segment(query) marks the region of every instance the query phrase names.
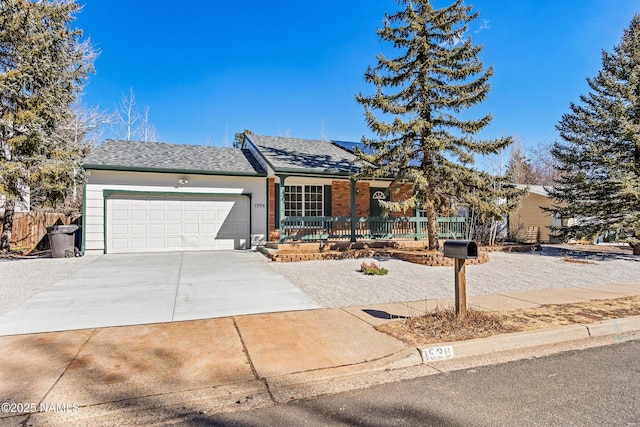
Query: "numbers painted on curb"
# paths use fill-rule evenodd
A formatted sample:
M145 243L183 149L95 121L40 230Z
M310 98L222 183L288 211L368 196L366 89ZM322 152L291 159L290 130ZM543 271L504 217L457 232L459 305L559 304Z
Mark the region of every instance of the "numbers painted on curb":
M440 360L449 359L454 357L453 347L450 345L448 346L443 346L427 348L420 349L421 355L424 363L425 362Z

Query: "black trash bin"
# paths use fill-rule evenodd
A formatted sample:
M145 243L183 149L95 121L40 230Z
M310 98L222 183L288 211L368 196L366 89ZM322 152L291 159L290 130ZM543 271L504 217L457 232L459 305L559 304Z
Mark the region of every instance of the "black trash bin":
M47 227L47 231L50 243L53 258L64 258L75 257L75 232L80 228L76 225L55 225L53 226Z

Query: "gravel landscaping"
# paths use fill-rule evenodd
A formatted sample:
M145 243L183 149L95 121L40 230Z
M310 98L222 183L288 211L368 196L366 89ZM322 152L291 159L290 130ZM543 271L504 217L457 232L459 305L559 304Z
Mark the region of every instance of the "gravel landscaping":
M454 297L454 272L452 267L429 267L392 259L376 259L380 266L390 270L386 276L366 276L359 271L363 258L325 261L308 261L292 263L271 263L272 267L282 274L325 307L334 307L388 303L421 300L435 300ZM640 281L640 257L619 253L600 254L596 253L571 253L562 248L545 246L542 251L526 253L510 253L494 252L489 254L491 259L487 264L467 266L467 296L498 294L548 288L570 288Z

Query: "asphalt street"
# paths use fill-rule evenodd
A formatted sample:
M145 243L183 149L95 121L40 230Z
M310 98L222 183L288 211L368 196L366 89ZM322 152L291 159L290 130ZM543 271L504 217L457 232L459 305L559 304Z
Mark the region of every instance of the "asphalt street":
M295 402L252 411L215 415L187 421L182 425L197 426L230 426L244 427L270 425L341 426L588 426L640 426L640 341L629 341L612 345L495 365L491 365L425 377L362 390Z

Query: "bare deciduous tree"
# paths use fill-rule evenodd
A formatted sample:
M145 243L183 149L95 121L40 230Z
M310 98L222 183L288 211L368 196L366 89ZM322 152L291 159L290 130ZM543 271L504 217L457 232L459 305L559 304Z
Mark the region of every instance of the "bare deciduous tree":
M539 143L536 147L529 149L529 156L532 170L532 174L537 184L539 185L552 186L562 175L557 161L552 154L552 145L549 143Z
M120 136L128 141L132 141L133 132L137 123L140 119L140 116L137 111L135 95L132 88L130 88L129 95L121 94L120 104L116 105L114 113L115 123L119 128L117 131Z
M512 182L518 184L551 186L560 175L556 162L551 154L551 144L541 143L534 147L523 150L521 142L517 141L510 152L507 169L507 172Z
M146 142L159 141L160 139L154 124L150 120L150 107L145 105L144 111L140 117L140 124L136 131L136 133L141 141Z
M146 142L155 141L159 141L160 137L154 125L150 119L150 106L145 106L141 114L138 108L137 101L133 89L130 87L129 95L121 94L120 104L115 106L114 118L115 130L119 137L128 141L135 140Z
M56 155L57 163L65 163L70 166L67 173L62 174L51 169L43 168L40 172L53 174L50 180L40 180L32 187L31 202L33 207L42 209L49 207L54 208L59 211L72 212L78 212L81 205L79 190L84 178L84 173L80 165L83 159L95 145L99 143L105 130L105 126L109 124L112 118L110 114L100 110L99 107L87 107L76 101L71 107L67 119L56 128L54 137L58 142L60 149Z

